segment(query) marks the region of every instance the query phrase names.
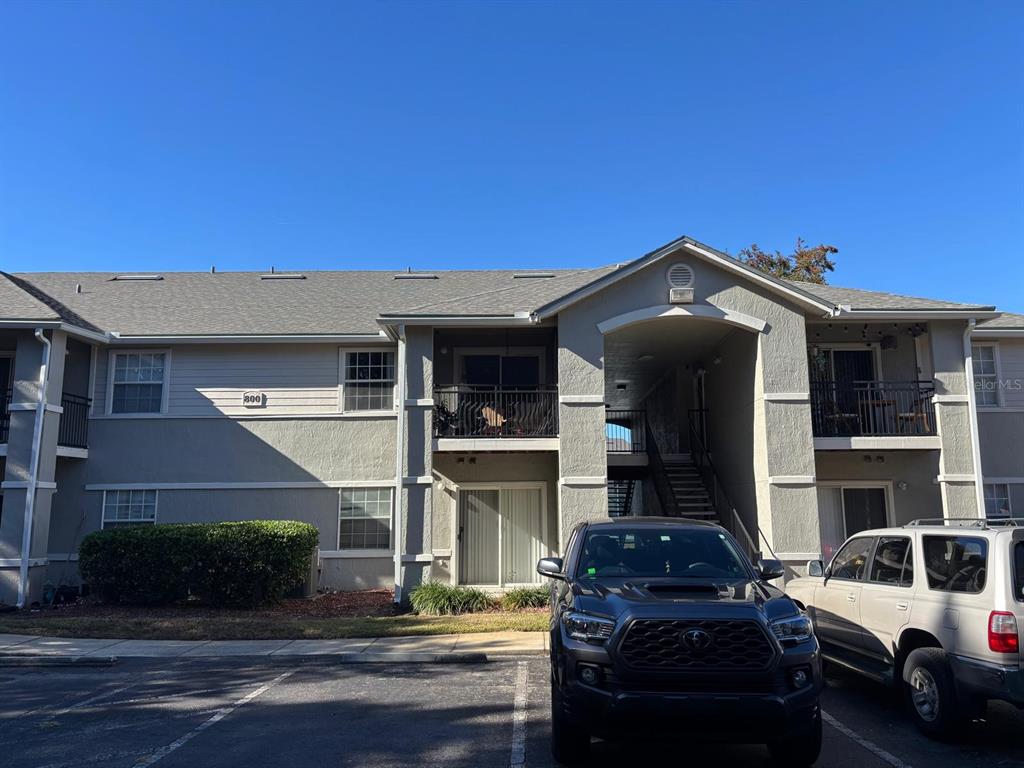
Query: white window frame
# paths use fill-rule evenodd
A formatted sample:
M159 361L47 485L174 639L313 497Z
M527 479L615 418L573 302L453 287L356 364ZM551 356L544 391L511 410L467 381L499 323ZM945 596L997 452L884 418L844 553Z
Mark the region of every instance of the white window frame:
M371 347L340 347L338 363L338 413L367 416L395 414L399 406L398 399L398 378L404 373L398 369L398 356L396 347L380 346ZM345 393L347 353L384 352L389 353L393 356L395 377L393 382L392 393L393 404L391 409L359 410L345 410Z
M105 405L104 409L105 415L121 418L141 418L152 417L166 414L168 410L170 376L172 357L170 348L140 348L122 349L118 348L110 350L107 363ZM164 371L161 393L161 406L159 412L136 412L116 413L112 412L112 404L115 384L114 379L116 356L122 354L164 354L165 358Z
M108 522L113 523L128 523L144 525L155 525L159 519L159 507L160 493L158 489L140 487L138 488L125 488L114 490L105 490L102 492L101 509L101 529L105 529ZM108 520L106 516L106 508L107 494L110 493L127 492L146 492L151 491L155 494L154 507L154 516L152 521L145 520L135 521L128 521Z
M376 557L390 557L394 551L395 528L394 524L396 511L395 486L382 483L375 485L355 485L339 488L338 497L337 523L335 536L336 552L343 558ZM356 490L389 490L390 507L389 530L389 540L391 545L388 549L372 548L342 548L340 540L341 532L341 500L344 492Z
M1009 483L989 482L985 481L983 484L983 493L985 505L985 515L986 519L997 520L1001 520L1013 517L1012 500ZM996 517L992 518L988 517L987 507L990 500L1001 500L1005 498L1007 513L1006 517ZM1001 488L1005 491L1005 495L1001 496L989 495L989 488L995 489Z
M989 409L1003 407L1004 403L1004 395L1002 385L1002 372L999 342L971 341L972 369L972 377L971 386L975 388L975 401L979 409ZM979 375L977 371L974 349L983 347L992 349L995 373L994 378L996 397L996 403L981 403L977 396L977 383ZM994 374L983 374L986 380L991 379Z

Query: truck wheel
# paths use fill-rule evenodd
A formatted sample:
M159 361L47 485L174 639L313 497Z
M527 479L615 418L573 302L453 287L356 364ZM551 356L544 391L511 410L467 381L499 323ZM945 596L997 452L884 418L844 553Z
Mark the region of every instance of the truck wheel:
M769 743L768 748L773 759L779 766L797 768L806 768L812 765L819 757L822 744L822 721L820 709L816 709L811 724L794 729L782 739Z
M570 722L565 715L560 693L556 684L552 681L551 692L552 730L551 748L553 756L557 762L569 766L577 765L586 759L590 750L590 736L586 731Z
M944 651L937 648L920 648L909 654L905 663L905 696L911 716L920 731L931 738L942 740L949 738L961 722L961 712L957 699L953 676Z

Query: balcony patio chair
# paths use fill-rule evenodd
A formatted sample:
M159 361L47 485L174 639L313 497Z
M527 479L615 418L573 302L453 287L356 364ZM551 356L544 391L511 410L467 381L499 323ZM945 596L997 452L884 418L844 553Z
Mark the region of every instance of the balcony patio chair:
M912 411L898 414L898 417L900 434L916 434L925 435L932 434L929 411L926 407L924 398L919 398L914 401Z

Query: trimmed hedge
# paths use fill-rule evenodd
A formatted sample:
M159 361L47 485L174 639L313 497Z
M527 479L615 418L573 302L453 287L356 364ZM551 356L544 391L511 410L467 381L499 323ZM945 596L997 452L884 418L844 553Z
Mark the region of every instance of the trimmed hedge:
M85 537L79 550L79 567L84 581L105 601L153 604L170 603L193 597L212 605L236 605L249 607L278 600L290 590L300 585L309 573L311 555L318 542L318 531L314 526L296 521L247 521L204 524L164 524L116 527L95 532Z

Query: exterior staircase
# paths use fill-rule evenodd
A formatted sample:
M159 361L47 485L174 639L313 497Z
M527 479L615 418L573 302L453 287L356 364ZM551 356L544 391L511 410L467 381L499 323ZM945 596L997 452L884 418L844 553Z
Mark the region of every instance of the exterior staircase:
M610 517L618 517L630 515L636 480L627 478L621 479L608 479L608 512Z
M718 516L712 499L697 467L688 461L665 459L663 463L665 475L674 498L678 512L681 517L719 522Z

